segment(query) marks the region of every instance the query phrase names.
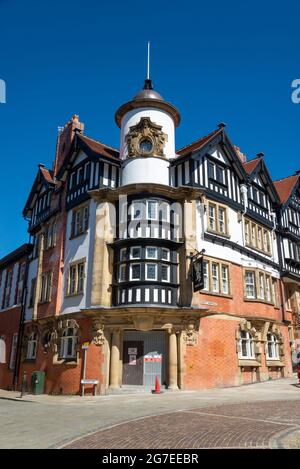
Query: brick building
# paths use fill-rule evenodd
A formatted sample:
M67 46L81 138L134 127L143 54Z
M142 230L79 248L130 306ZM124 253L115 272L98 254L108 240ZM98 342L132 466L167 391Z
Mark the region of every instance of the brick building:
M298 174L276 182L272 181L261 153L249 161L230 140L223 124L208 135L180 149L175 150L175 130L181 121L178 110L153 89L151 80L146 79L143 90L117 110L115 118L120 130L120 150L85 136L83 125L75 115L59 133L52 170L40 165L23 213L29 224L30 243L0 260L0 387L8 388L19 384L25 370L29 382L33 371L45 371L45 393L80 393L82 378L97 380L97 391L103 394L132 386L153 386L156 375L168 389L196 389L237 385L291 375L295 338L299 338L300 232L300 187Z

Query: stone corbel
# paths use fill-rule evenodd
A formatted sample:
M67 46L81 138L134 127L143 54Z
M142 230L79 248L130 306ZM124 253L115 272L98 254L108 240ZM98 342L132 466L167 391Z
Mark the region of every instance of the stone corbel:
M104 326L103 322L99 319L94 319L92 325L92 342L97 346L103 346L106 340L104 332Z

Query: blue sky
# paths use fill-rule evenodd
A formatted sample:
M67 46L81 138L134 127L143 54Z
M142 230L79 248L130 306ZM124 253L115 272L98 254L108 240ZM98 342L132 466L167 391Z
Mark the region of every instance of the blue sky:
M36 1L0 0L0 79L5 80L7 87L7 104L0 104L1 169L0 202L2 216L0 224L0 257L27 240L26 223L22 218L22 210L36 173L38 162L50 167L54 157L57 129L76 113L85 124L85 134L114 146L119 147L119 130L114 122L114 112L120 105L128 100L141 88L146 71L146 41L152 41L151 73L155 87L166 99L176 105L181 113L182 121L176 135L177 149L213 130L219 122L224 121L231 139L250 158L263 151L272 176L277 179L300 169L300 141L299 136L300 106L291 102L291 81L300 77L299 45L300 41L300 4L295 1L205 1L120 1L68 0Z

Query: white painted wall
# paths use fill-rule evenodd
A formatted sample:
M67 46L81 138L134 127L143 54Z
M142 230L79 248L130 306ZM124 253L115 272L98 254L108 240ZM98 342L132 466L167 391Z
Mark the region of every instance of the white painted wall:
M171 116L166 112L162 110L153 108L141 108L130 111L123 117L121 127L120 151L120 155L121 159L126 159L128 155L128 151L126 141L126 135L128 134L130 126L133 126L139 123L142 117L149 117L153 123L162 126L162 131L168 136L165 144L164 151L166 158L170 159L175 157L175 131L174 122Z
M124 186L129 184L144 183L153 183L160 184L169 185L169 162L165 159L154 157L136 157L127 160L124 162L124 166L122 172L121 181L121 185Z
M205 255L221 259L241 265L246 265L250 266L250 264L258 268L265 269L267 271L278 272L278 270L271 267L269 267L262 262L258 261L253 261L253 259L245 254L240 254L239 250L234 250L230 247L224 246L220 244L215 244L210 241L204 240L204 233L207 229L207 215L204 211L204 205L197 200L197 231L196 235L197 243L197 250L200 251L205 248ZM228 228L230 236L229 240L240 246L244 246L243 226L243 222L238 222L237 212L231 208L227 206L228 214ZM278 262L277 240L272 237L273 253L271 260L276 263ZM254 250L251 250L255 253L270 260L270 257Z
M94 201L90 201L89 220L89 227L88 232L70 240L72 216L72 210L68 211L65 251L63 281L63 295L61 313L64 314L77 311L90 305L91 301L92 272L94 240L95 234L96 212L96 204ZM67 285L69 268L69 264L77 260L80 260L84 258L86 259L85 268L85 277L84 294L75 296L67 297Z

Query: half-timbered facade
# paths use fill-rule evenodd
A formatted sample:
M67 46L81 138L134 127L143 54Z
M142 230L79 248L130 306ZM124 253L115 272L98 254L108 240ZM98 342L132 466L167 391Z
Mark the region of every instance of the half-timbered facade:
M19 320L17 355L20 366L15 369L17 385L25 370L29 382L32 371L45 371L45 393L79 393L83 384L102 393L119 392L131 386L154 386L156 375L166 389L191 389L236 385L291 375L297 305L292 300L299 297L299 180L284 200L278 184L272 182L262 154L249 161L230 140L223 124L206 136L178 150L175 146L175 131L181 120L178 110L153 89L151 80L146 80L143 90L117 110L115 120L120 129L120 150L116 149L84 135L84 126L75 115L60 131L52 170L40 165L24 209L24 215L28 222L30 239L23 282L22 311ZM2 281L0 289L1 316L8 306L8 292ZM12 335L3 324L0 336ZM1 377L0 386L13 386ZM5 285L13 283L8 274Z

